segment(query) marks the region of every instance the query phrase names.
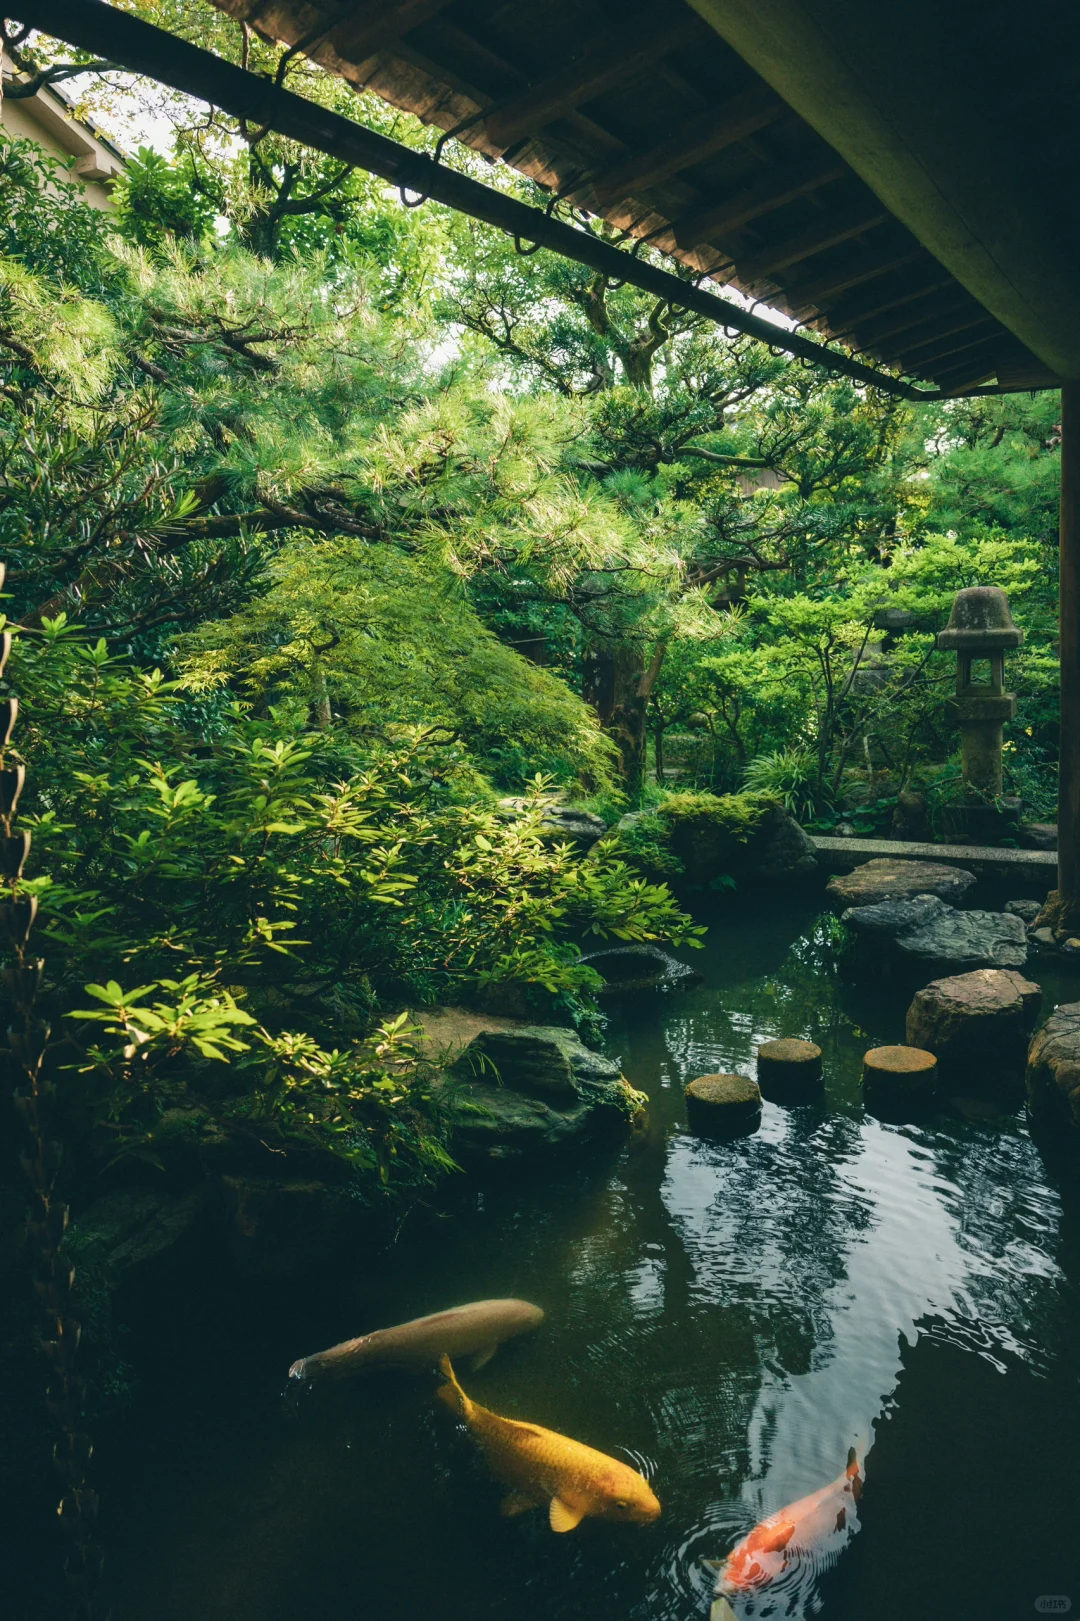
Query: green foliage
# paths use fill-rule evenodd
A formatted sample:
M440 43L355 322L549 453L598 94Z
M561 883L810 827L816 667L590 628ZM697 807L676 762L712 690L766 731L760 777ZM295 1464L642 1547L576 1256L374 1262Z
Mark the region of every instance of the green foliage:
M744 784L748 793L767 795L779 800L789 812L798 815L803 813L808 807L812 792L814 765L812 758L804 749L784 749L755 757L747 766L744 777Z
M778 801L769 794L744 794L717 796L704 791L668 793L652 809L629 816L604 842L604 849L610 849L652 875L676 880L685 876L699 851L720 852L748 842ZM717 875L709 881L714 891L735 887L731 876Z
M687 939L692 927L669 895L614 858L584 863L569 845L550 847L541 824L547 780L537 779L521 812L477 798L475 773L459 753L404 725L391 743L307 730L303 719L274 711L256 721L237 704L221 706L213 735L191 730L181 684L137 669L57 618L36 635L21 635L14 666L31 769L26 819L34 834L34 873L22 887L37 898L54 1011L70 1018L81 1069L94 1078L99 1119L142 1152L167 1110L197 1099L221 1129L239 1131L267 1118L284 1137L319 1143L384 1176L390 1156L409 1179L440 1162L439 1119L394 1058L379 1072L370 1027L403 1003L466 999L505 981L532 992L552 1011L587 1012L595 976L576 962L582 938Z
M101 292L108 281L108 255L105 247L109 223L104 213L83 204L81 187L69 177L76 159L64 164L46 155L36 143L28 139L15 139L0 127L0 257L11 258L60 282L74 282L87 291Z
M230 619L205 624L180 644L181 666L195 691L229 683L263 711L268 703L326 726L337 723L359 737L414 726L427 727L446 746L460 744L494 780L514 789L537 769L562 782L582 781L595 791L610 785L611 749L592 712L559 680L506 647L480 622L458 578L437 563L345 539L314 544L301 540L287 544L274 562L271 589Z
M200 170L190 155L186 161L171 163L159 153L141 146L136 154L128 158L124 173L114 188L117 228L131 241L144 248L162 248L172 237L198 243L206 237L224 203L223 190L209 172Z

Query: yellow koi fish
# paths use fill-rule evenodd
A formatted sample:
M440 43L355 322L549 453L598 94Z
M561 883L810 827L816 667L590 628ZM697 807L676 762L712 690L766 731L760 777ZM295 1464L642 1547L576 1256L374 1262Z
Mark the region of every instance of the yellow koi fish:
M448 1382L436 1392L461 1417L480 1446L495 1476L510 1489L500 1506L503 1515L515 1515L548 1503L551 1530L562 1533L574 1529L586 1516L643 1524L657 1519L662 1507L642 1475L627 1465L570 1438L532 1424L505 1419L470 1400L459 1385L448 1356L444 1355L439 1364Z
M535 1329L544 1318L542 1308L518 1299L496 1299L469 1303L346 1341L292 1363L289 1378L297 1380L347 1376L375 1368L435 1367L441 1354L471 1355L474 1372L491 1358L500 1344L517 1335Z

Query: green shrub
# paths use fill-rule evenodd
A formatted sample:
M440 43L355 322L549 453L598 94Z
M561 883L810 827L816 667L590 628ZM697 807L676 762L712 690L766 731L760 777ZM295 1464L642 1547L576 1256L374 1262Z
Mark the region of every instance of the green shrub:
M400 728L392 744L306 730L303 715L254 719L238 704L221 705L213 728L194 729L181 684L138 670L59 618L20 638L10 669L22 705L20 736L29 770L25 821L33 830L33 861L21 888L38 899L50 1022L68 1031L70 1066L100 1126L121 1150L152 1154L165 1116L178 1107L202 1107L213 1130L326 1148L383 1182L419 1180L446 1166L439 1119L396 1012L404 1005L469 998L504 982L535 992L566 1015L592 1008L595 974L576 963L582 937L685 940L695 931L666 889L649 883L612 854L585 863L570 845L549 845L542 824L545 779L536 779L521 811L499 808L463 753L423 730Z
M797 816L804 814L812 807L816 762L806 751L799 749L785 749L758 756L747 765L744 775L744 785L747 793L768 795L780 801L789 812Z
M738 865L741 852L779 801L772 796L743 794L718 796L705 792L688 791L669 794L652 809L629 816L603 841L601 849L612 851L653 878L718 890L733 888L736 880L727 869Z

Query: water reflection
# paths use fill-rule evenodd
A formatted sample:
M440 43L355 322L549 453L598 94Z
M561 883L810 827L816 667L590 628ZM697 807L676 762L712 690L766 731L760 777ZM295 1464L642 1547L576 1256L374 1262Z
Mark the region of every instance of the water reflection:
M702 1559L720 1559L762 1518L832 1480L851 1445L866 1459L863 1531L831 1571L813 1562L790 1588L734 1599L736 1615L810 1615L907 1621L914 1604L930 1619L1030 1612L1038 1592L1070 1592L1080 1606L1080 1568L1067 1483L1080 1448L1080 1225L1074 1198L1062 1199L1016 1115L984 1121L938 1116L922 1127L884 1125L864 1115L857 1080L864 1047L901 1038L905 1000L838 986L823 950L825 923L782 909L715 929L707 953L694 954L706 983L679 999L636 1005L612 1025L611 1049L652 1099L651 1129L608 1159L497 1185L410 1226L389 1256L339 1258L334 1278L303 1295L203 1279L199 1309L177 1321L173 1301L143 1325L144 1402L116 1459L105 1500L114 1505L112 1569L120 1582L116 1621L300 1621L321 1614L380 1621L430 1613L442 1621L690 1621L705 1616L714 1577ZM468 1383L470 1395L508 1416L532 1419L630 1460L654 1481L664 1517L653 1527L588 1525L554 1538L541 1514L501 1521L499 1492L445 1413L435 1410L432 1380L384 1379L315 1391L288 1422L277 1405L284 1371L295 1356L369 1327L402 1320L449 1303L504 1294L534 1299L549 1313L539 1334L506 1347ZM826 1092L820 1101L790 1109L766 1104L760 1131L731 1145L699 1143L682 1129L682 1085L712 1069L749 1072L759 1042L781 1035L809 1036L825 1049ZM1005 1536L1026 1553L1002 1573ZM205 1345L230 1349L208 1369ZM166 1312L172 1312L168 1352L159 1345Z

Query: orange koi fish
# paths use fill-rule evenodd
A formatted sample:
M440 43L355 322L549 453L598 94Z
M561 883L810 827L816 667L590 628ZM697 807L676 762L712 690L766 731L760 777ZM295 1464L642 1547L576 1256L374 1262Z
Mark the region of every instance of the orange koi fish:
M845 1472L824 1487L761 1521L739 1542L719 1568L716 1590L720 1602L714 1606L714 1621L732 1614L723 1600L767 1586L802 1560L830 1560L858 1528L857 1506L863 1485L854 1447L849 1451Z
M463 1418L482 1450L495 1476L510 1489L501 1506L502 1514L512 1516L548 1504L550 1529L562 1533L573 1530L586 1517L645 1523L656 1520L662 1508L643 1476L622 1462L560 1434L532 1424L505 1419L469 1399L458 1383L448 1357L444 1355L439 1363L447 1382L436 1393Z

